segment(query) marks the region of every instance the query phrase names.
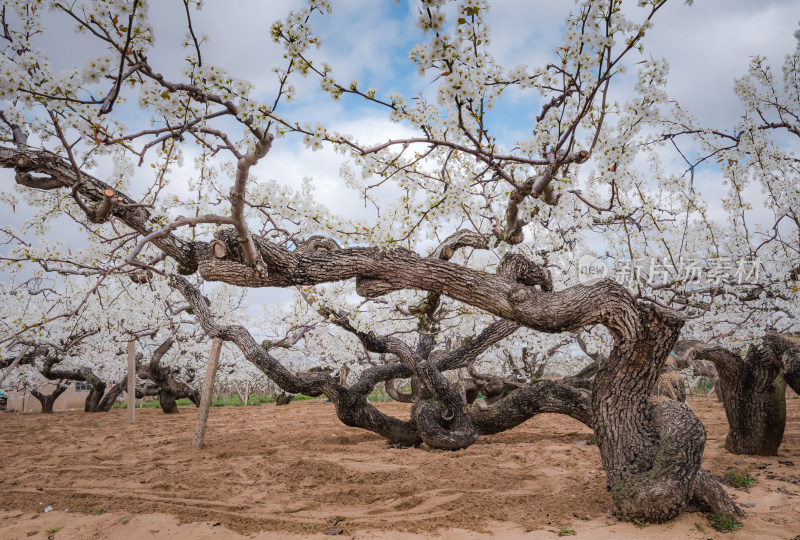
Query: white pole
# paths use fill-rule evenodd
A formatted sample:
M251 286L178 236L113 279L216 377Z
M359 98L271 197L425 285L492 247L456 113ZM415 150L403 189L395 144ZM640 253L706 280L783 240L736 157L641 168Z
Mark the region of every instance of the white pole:
M202 449L204 445L204 438L207 425L207 421L211 406L215 376L217 371L219 358L222 344L222 340L218 338L214 338L212 342L212 346L209 360L207 366L202 391L195 432L192 444L193 447Z
M135 423L135 391L136 369L136 347L135 340L128 341L128 378L127 399L128 421L130 423Z

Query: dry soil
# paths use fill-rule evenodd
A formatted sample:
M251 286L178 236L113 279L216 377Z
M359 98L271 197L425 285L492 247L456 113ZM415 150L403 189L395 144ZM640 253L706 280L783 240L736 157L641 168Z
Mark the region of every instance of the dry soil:
M127 424L124 410L93 414L75 411L40 414L0 414L0 538L240 538L328 537L322 533L333 527L342 529L344 538L487 538L552 538L572 530L577 538L720 538L700 512L686 512L669 524L637 526L615 520L597 447L591 444L591 430L566 416L543 414L506 433L484 437L468 449L457 452L390 448L382 437L338 423L331 404L309 400L284 407L264 406L215 408L211 410L205 450L190 447L196 414L194 407L183 407L178 415L165 415L158 409L137 410L136 424ZM800 399L789 399L786 435L778 457L735 456L722 447L728 429L723 409L714 398L694 398L688 401L706 426L708 439L702 465L721 477L734 468L757 478L759 483L748 490L727 487L736 500L747 505L743 528L727 538L794 538L800 531ZM408 404L378 404L381 411L407 418Z

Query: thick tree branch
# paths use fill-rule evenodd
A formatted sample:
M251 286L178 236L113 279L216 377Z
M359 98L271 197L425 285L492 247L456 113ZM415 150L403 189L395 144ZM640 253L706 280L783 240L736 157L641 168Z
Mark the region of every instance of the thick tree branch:
M73 190L88 200L98 204L106 200L106 191L112 189L109 185L84 172L79 180L70 164L60 157L47 151L21 150L0 147L0 166L4 168L15 169L17 173L17 182L41 189L53 189L62 186ZM144 208L137 206L137 202L117 191L116 197L122 200L112 208L111 214L140 234L146 236L152 233L149 225L150 213ZM195 272L197 268L194 252L194 246L173 235L168 235L161 238L156 238L153 243L181 266L181 271L191 274ZM47 175L46 182L41 182L27 174L33 172Z

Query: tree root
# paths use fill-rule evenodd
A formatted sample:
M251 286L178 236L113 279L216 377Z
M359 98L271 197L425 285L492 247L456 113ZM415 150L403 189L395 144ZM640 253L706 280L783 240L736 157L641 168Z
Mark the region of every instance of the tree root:
M731 518L740 517L744 516L744 513L738 505L731 499L718 481L707 471L701 468L696 475L691 502L697 506L703 511L707 511L712 513Z

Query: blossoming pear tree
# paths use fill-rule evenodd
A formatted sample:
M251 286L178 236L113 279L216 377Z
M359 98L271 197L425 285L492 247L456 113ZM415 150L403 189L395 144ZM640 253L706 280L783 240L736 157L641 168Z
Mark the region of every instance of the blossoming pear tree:
M25 260L27 247L20 243L5 256L18 270L9 273L12 281L2 287L3 306L0 312L3 327L0 333L4 387L29 387L35 391L52 381L60 391L63 384L78 380L90 386L85 405L86 412L108 411L124 390L128 375L124 359L124 343L133 340L137 342L139 360L149 358L148 363L137 363L138 392L142 395L158 395L164 412L177 412L175 401L183 396L198 401L197 391L192 384L196 371L208 354L209 340L186 311L189 307L161 279L132 282L127 275L110 275L99 284L94 279L91 261L80 257L77 251L70 263L58 263L58 253ZM235 300L240 296L223 288L213 291L219 313L230 313L240 304ZM13 361L23 347L29 348L14 370ZM51 412L56 395L42 404L44 412ZM225 357L226 361L241 365L229 352ZM83 275L75 275L76 268L81 268Z
M720 272L705 281L706 294L720 299L710 303L706 297L698 314L688 323L684 336L701 340L694 348L694 358L711 362L719 373L720 389L730 426L725 448L734 453L775 455L782 440L786 417L784 378L797 392L797 358L798 264L800 222L797 215L798 179L796 151L800 148L800 120L798 70L800 59L800 31L795 31L796 47L784 59L781 75L776 75L765 57L753 57L747 74L736 80L734 88L742 106L740 119L731 127L708 127L677 103L664 113L656 142L668 142L678 151L684 166L680 176L691 179L700 168L711 162L719 165L726 190L719 195L727 216L727 223L713 223L707 218L708 204L697 200L701 186L681 186L686 202L704 216L699 235L713 264ZM704 288L696 282L685 287L686 298ZM745 270L734 254L749 258L754 264ZM754 278L745 287L740 286L745 272ZM684 184L677 177L671 182L675 187Z
M9 0L3 10L0 166L13 172L18 192L3 195L13 205L18 197L48 215L67 215L93 234L101 235L106 273L169 277L209 336L234 343L248 360L287 392L329 396L342 422L377 432L396 442L456 450L472 445L480 434L508 429L542 410L567 413L593 426L618 515L653 522L672 519L691 501L728 517L741 513L714 478L700 467L706 431L685 402L653 398L660 375L686 321L721 303L717 285L696 288L692 280L669 277L631 286L609 279L582 282L569 273L590 246L589 230L606 236L612 261L701 252L719 238L724 225L714 222L687 177L662 173L656 159L644 175L634 161L655 143L648 129L669 101L664 89L666 63L642 55L648 30L666 1L644 0L633 10L623 10L619 0L579 0L567 18L563 39L543 66L504 68L491 56L486 0L420 0L418 24L426 40L409 53L421 76L435 84L435 95L409 98L338 80L336 68L314 58L321 40L311 27L332 9L327 0L313 0L272 26L271 35L285 49L275 92L266 98L248 83L205 61L187 0L186 60L180 72L157 69L158 54L147 1L98 0L74 3ZM249 288L300 288L314 309L371 353L387 359L343 380L325 371L296 372L277 360L274 344L259 344L246 327L220 316L187 276ZM597 365L591 391L554 380L522 385L494 403L470 406L444 373L464 368L522 327L536 333L559 334L603 327L612 346ZM336 216L316 199L311 181L292 191L277 181L258 180L254 173L285 141L300 136L311 151L330 145L346 158L340 189L380 209L372 221ZM317 123L298 122L288 106L298 76L312 77L332 99L366 101L415 135L366 143ZM316 300L321 288L342 285L368 303L382 304L402 315L416 342L361 321L340 303ZM57 70L39 46L41 36L72 25L97 47L83 65ZM386 416L365 400L376 384L409 377L418 388L410 422ZM490 110L512 93L536 110L529 137L510 143L502 138ZM469 318L471 309L482 323L470 338L432 355L449 314ZM190 192L168 189L190 153ZM631 89L619 74L636 65ZM132 182L135 165L145 165L144 181ZM49 28L42 24L45 6L53 11Z

